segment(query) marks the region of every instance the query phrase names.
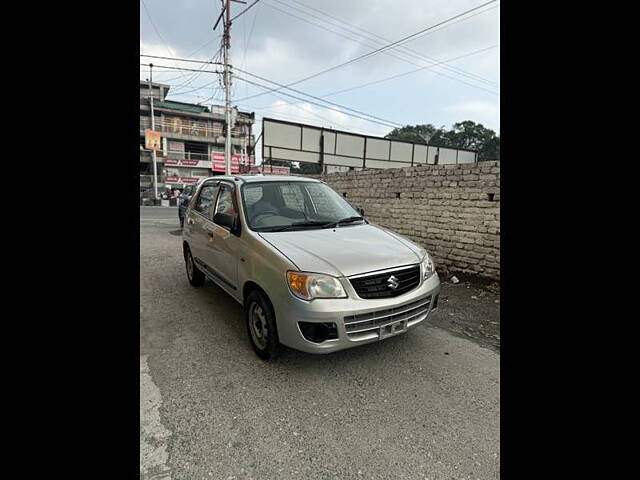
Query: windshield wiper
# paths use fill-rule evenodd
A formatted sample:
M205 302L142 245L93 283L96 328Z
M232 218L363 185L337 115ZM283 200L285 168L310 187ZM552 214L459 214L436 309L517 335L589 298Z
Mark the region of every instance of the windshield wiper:
M324 227L330 225L332 225L336 222L314 221L306 221L304 222L295 222L289 225L272 227L265 227L265 229L260 231L269 232L276 232L283 231L295 228L306 227Z
M364 218L360 216L354 216L350 217L344 218L335 222L331 222L327 224L326 224L324 228L332 228L337 226L341 224L354 222L357 221L364 220Z

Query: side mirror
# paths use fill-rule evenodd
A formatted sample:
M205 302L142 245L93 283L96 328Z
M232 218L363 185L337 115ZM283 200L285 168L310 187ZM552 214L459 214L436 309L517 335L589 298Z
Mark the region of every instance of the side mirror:
M358 209L357 207L358 214L359 212L361 216L364 216L364 209L360 207Z
M238 222L238 215L232 215L224 213L215 213L213 220L215 224L228 228L231 232L235 234L237 230Z

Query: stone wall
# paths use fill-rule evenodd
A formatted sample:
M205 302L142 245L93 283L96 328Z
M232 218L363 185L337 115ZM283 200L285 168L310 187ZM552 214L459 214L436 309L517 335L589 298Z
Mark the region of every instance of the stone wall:
M407 237L426 248L434 259L438 272L445 275L458 272L476 275L500 281L500 162L481 162L477 164L449 165L427 165L397 169L354 171L312 176L324 181L355 206L364 208L367 219Z

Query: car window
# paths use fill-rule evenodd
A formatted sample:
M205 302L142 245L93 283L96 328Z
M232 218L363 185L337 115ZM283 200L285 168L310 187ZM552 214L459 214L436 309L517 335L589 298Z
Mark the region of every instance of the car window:
M280 192L284 205L288 208L300 211L304 210L304 195L300 186L290 183L288 184L282 184L279 186Z
M217 205L215 213L223 213L231 215L235 215L236 211L233 202L232 192L229 186L223 185L218 198Z
M244 198L245 204L249 207L253 206L257 202L262 199L263 195L263 191L262 186L258 185L252 185L248 188L244 188Z
M316 184L306 184L305 187L310 197L316 212L322 218L348 217L358 213L343 199L332 190L323 184L318 183Z
M243 186L241 191L246 207L247 222L251 228L260 230L271 229L301 223L314 224L335 222L348 218L359 216L358 212L338 194L325 184L312 182L275 181L269 181L258 184L251 184Z
M205 185L201 190L197 200L193 208L197 211L202 214L208 218L212 218L212 213L213 207L215 202L218 189L218 185Z

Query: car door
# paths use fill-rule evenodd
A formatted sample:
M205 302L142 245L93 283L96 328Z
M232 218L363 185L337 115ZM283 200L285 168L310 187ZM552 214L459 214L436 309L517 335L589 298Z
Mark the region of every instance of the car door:
M230 231L227 227L211 222L210 227L207 232L207 241L203 260L214 269L213 274L217 278L228 287L233 290L237 290L237 271L240 245L238 236ZM217 213L224 213L238 216L238 211L237 202L235 196L235 187L225 182L221 182L213 216Z
M209 233L213 227L212 218L219 187L217 181L211 181L205 183L199 190L193 204L192 208L188 209L187 216L184 227L183 234L190 247L192 255L198 263L205 260L206 247L209 237Z

